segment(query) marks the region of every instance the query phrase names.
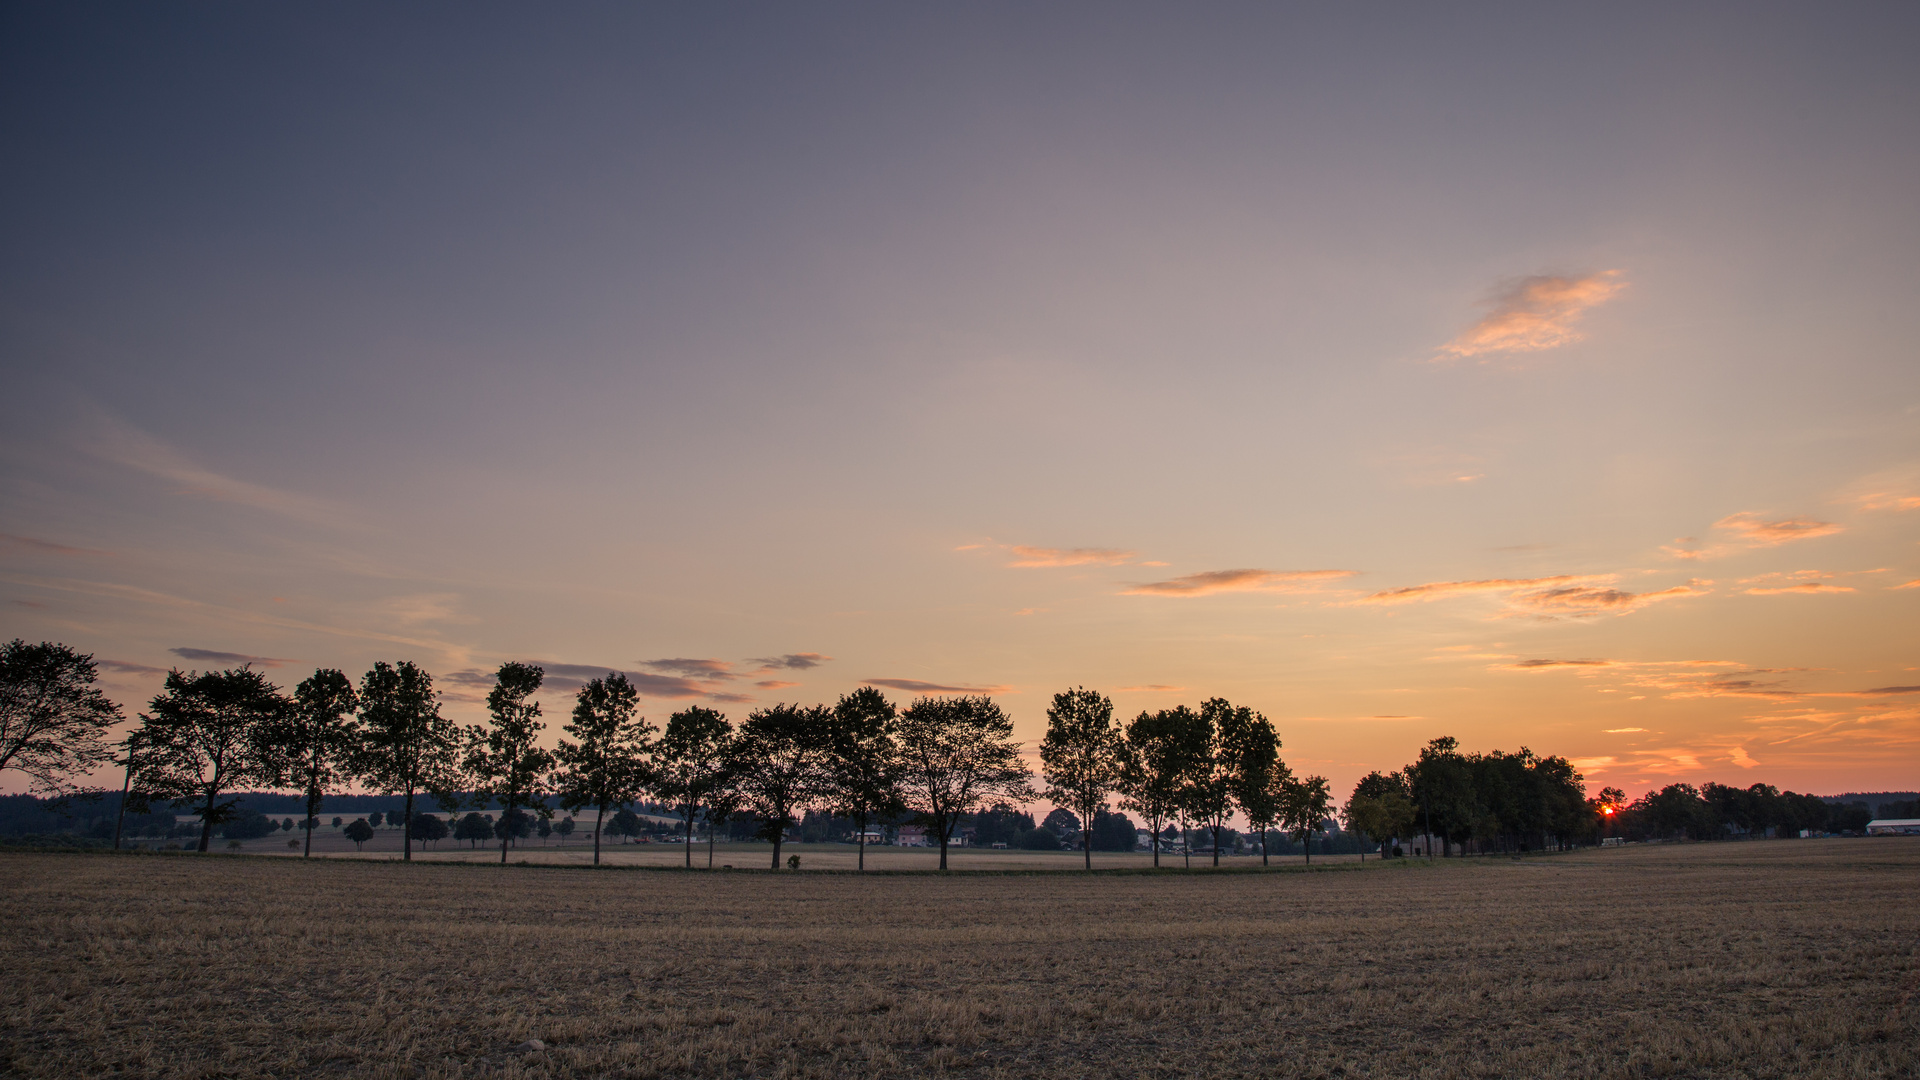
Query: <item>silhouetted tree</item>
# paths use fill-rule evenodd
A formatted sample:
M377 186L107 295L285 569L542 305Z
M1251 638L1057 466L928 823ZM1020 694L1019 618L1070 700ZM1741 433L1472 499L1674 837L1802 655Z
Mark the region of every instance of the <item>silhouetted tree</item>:
M554 778L563 809L574 811L596 809L594 864L600 863L602 828L612 808L623 807L640 797L654 779L650 759L657 727L636 716L638 695L624 673L613 672L604 679L592 679L577 695L571 722L562 729L578 742L560 741L557 757L561 770Z
M1199 751L1194 737L1199 726L1199 716L1185 706L1149 713L1144 711L1127 726L1121 759L1122 807L1143 815L1154 837L1153 862L1158 867L1162 828L1181 814L1188 776L1193 758Z
M727 770L742 807L762 820L760 835L773 844L772 869L779 870L781 845L797 814L809 804L828 795L835 735L833 711L825 706L806 707L782 704L751 712L731 746Z
M863 872L867 829L872 820L894 817L905 810L899 786L900 754L893 734L898 720L896 708L880 691L868 685L841 697L834 707L832 747L827 779L829 811L852 820L856 826L858 849L857 868Z
M1292 839L1303 844L1306 852L1306 862L1311 865L1311 837L1325 829L1327 820L1332 813L1332 803L1327 779L1317 776L1308 776L1293 780L1285 786L1282 804L1282 822Z
M63 644L43 642L33 646L17 638L0 648L0 772L11 770L27 775L33 793L56 796L74 791L70 777L85 774L115 759L107 737L108 731L123 718L119 707L93 686L97 676L92 656L78 653Z
M353 770L373 789L404 796L404 810L396 825L411 821L416 794L430 793L445 811L458 806L457 787L460 781L458 731L441 713L430 675L410 661L395 665L379 661L363 678L359 693L360 710ZM403 861L411 860L412 838L403 828Z
M1264 753L1258 746L1247 758L1235 781L1235 794L1250 827L1259 837L1263 867L1270 864L1269 835L1279 825L1284 814L1286 793L1294 779L1291 769L1278 755L1279 740L1276 735L1273 740L1272 759L1263 761ZM1253 737L1257 743L1261 737L1257 734Z
M544 672L540 666L507 661L496 671L496 682L486 701L493 723L489 726L469 726L465 732L466 752L464 764L478 795L499 800L503 810L502 821L518 821L519 808L529 803L554 763L554 755L536 744L544 725L539 719L542 706L531 698L543 682ZM501 862L504 866L510 841L519 837L510 832L501 834ZM543 817L551 813L543 803L536 810Z
M553 828L560 837L563 845L575 830L576 826L573 816L566 816Z
M431 844L450 835L450 828L444 820L433 814L422 813L414 816L410 830L412 839L418 840Z
M338 669L319 669L295 688L292 706L269 734L274 750L272 784L296 786L304 795L306 811L304 857L310 856L313 826L327 789L347 778L354 741L351 717L357 706L357 696L349 679Z
M1409 836L1414 825L1415 812L1404 778L1398 773L1388 776L1376 771L1369 774L1357 783L1345 807L1346 827L1365 836L1378 845L1395 838Z
M171 671L142 718L139 740L142 749L132 784L148 796L198 804L195 813L202 820L198 851L207 852L214 828L233 817L237 799L221 797L232 790L270 782L274 772L273 730L283 719L291 704L259 673L242 668L201 674Z
M1055 694L1047 711L1048 728L1040 749L1046 798L1073 811L1082 822L1092 822L1121 781L1123 734L1114 719L1111 700L1095 691L1077 688ZM1092 829L1080 829L1084 869L1091 870Z
M653 791L673 807L682 820L684 841L683 864L690 869L694 822L702 809L726 786L726 769L733 729L726 717L714 709L697 706L672 714L655 750ZM709 814L709 834L714 826Z
M493 834L493 827L491 822L477 812L469 812L460 819L454 828L454 838L459 839L466 839L470 841L470 849L477 848L477 844L491 838Z
M366 819L357 819L345 827L344 835L356 844L356 851L363 850L363 844L374 836L374 830Z
M1012 720L987 696L958 696L945 698L922 697L901 714L897 736L902 755L901 786L905 802L939 833L941 870L948 869L948 841L959 818L990 799L1028 800L1034 797L1030 771L1019 756L1020 744L1012 740Z

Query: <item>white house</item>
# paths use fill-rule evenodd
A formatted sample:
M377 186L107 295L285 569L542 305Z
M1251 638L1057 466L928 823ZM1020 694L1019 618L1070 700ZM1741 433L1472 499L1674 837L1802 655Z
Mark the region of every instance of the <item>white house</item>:
M1876 819L1869 822L1866 828L1867 835L1920 835L1920 818L1907 818L1905 819Z

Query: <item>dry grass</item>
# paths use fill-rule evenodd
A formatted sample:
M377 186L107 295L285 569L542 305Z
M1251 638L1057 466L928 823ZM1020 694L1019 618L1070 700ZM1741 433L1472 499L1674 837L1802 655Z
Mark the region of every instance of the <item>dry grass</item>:
M1879 839L1678 846L1448 865L1273 874L955 876L658 872L171 856L0 855L0 898L7 920L0 1068L16 1075L215 1077L890 1076L942 1071L969 1076L1464 1076L1912 1077L1920 1068L1920 940L1913 923L1920 840ZM546 1052L512 1050L537 1036Z

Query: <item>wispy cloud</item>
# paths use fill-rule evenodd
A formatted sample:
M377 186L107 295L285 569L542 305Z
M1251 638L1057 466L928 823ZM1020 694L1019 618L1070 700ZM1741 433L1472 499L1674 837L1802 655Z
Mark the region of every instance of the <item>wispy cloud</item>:
M590 681L614 674L624 675L641 696L674 700L706 697L715 700L735 700L739 695L718 695L709 685L689 678L620 669L616 667L540 660L532 660L545 674L541 690L551 693L575 693ZM490 689L495 683L495 671L465 668L436 676L440 681L467 688Z
M1916 579L1899 585L1890 587L1891 589L1898 590L1913 589L1920 588L1920 579Z
M758 688L772 690L788 688L801 685L797 682L778 680L763 680L753 683Z
M1510 593L1518 590L1565 586L1586 582L1602 582L1615 580L1612 576L1556 575L1542 578L1511 579L1504 578L1435 582L1380 591L1360 599L1354 603L1386 605L1440 600L1463 594L1486 593Z
M1607 729L1603 729L1603 733L1611 734L1630 733L1644 733L1649 730L1642 727L1624 727L1626 728Z
M865 684L921 694L993 694L1010 692L1014 687L1001 685L983 685L945 684L911 679L869 678L861 681Z
M1510 614L1546 619L1592 617L1606 614L1623 615L1666 600L1707 595L1712 582L1699 580L1661 590L1637 593L1611 587L1618 575L1560 575L1528 579L1490 579L1438 582L1381 591L1351 602L1359 604L1388 605L1432 601L1473 594L1500 594Z
M817 652L785 654L776 657L748 659L748 663L760 665L761 671L784 670L808 670L832 660L834 658Z
M175 647L167 650L177 656L190 661L206 663L241 664L254 664L268 668L275 668L291 661L286 659L251 655L189 647Z
M1356 570L1277 571L1258 569L1230 569L1190 574L1164 581L1138 584L1123 590L1122 595L1145 595L1179 597L1194 597L1226 592L1290 592L1309 591L1322 584L1356 575Z
M1535 352L1561 347L1584 339L1577 325L1586 312L1618 295L1627 286L1619 270L1576 276L1532 276L1508 283L1488 299L1489 313L1437 351L1442 358L1465 359L1490 355Z
M1494 665L1495 669L1533 671L1570 667L1614 667L1615 661L1604 659L1529 659L1508 664Z
M95 413L86 447L97 457L170 482L175 493L262 509L311 524L338 526L347 518L344 509L323 500L220 474L191 460L187 455L134 426L102 412Z
M1021 545L1014 545L1009 548L1015 559L1007 565L1016 568L1041 568L1091 565L1110 566L1122 565L1133 559L1138 553L1134 551L1109 548L1079 547L1075 548L1052 548Z
M1144 685L1130 686L1119 688L1119 692L1152 693L1185 691L1186 687L1161 684L1148 684Z
M5 533L0 533L0 542L45 553L74 556L110 554L104 550L66 545L31 537Z
M1721 519L1713 525L1721 539L1703 546L1697 537L1680 537L1661 549L1671 557L1689 560L1712 559L1751 549L1772 547L1795 541L1821 537L1845 531L1843 526L1804 515L1770 520L1765 515L1749 512L1740 512Z
M699 659L693 658L668 658L651 661L641 661L641 666L657 671L667 672L685 677L710 681L736 680L739 676L730 662L712 658Z
M95 661L98 667L117 673L156 676L168 674L166 669L118 660L103 659Z
M1725 530L1751 546L1775 546L1789 542L1826 536L1843 531L1843 526L1805 516L1768 520L1759 514L1743 512L1728 516L1715 523L1715 528Z

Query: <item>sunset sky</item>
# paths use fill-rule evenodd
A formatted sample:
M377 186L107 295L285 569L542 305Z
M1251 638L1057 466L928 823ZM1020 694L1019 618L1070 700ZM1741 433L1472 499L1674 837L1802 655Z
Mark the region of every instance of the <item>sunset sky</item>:
M1401 767L1431 737L1573 758L1593 789L1711 780L1826 792L1913 789L1920 773L1920 15L1916 5L1321 6L1013 5L44 5L0 8L0 637L63 641L100 659L107 689L134 716L168 669L261 664L288 687L314 669L412 658L434 673L464 721L505 659L546 663L553 736L581 679L617 668L638 677L649 717L713 701L737 720L758 703L827 701L856 686L992 692L1036 742L1050 694L1076 684L1108 692L1124 714L1222 695L1275 721L1289 765L1328 776L1341 798L1365 771Z

